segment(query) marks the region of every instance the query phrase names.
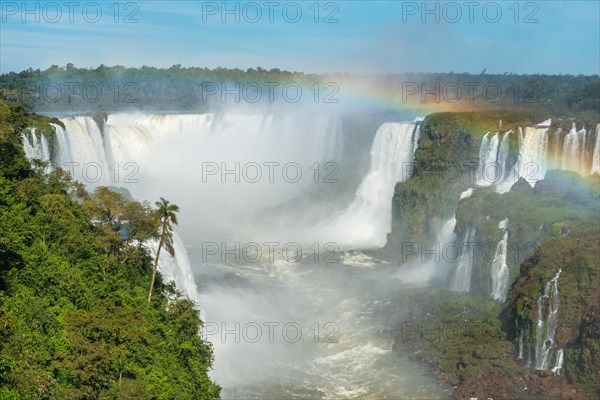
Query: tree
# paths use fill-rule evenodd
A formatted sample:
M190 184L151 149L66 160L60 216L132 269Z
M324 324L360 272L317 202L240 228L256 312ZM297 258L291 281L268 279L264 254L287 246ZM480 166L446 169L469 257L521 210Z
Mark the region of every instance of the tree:
M132 202L127 202L124 208L124 217L127 222L126 226L127 230L126 242L129 243L133 240L137 240L140 245L150 239L158 237L158 231L159 227L157 223L157 215L148 202L144 202L130 201Z
M122 194L113 191L109 188L104 186L99 186L96 189L92 198L84 203L84 207L91 218L96 220L105 225L109 225L115 229L119 227L120 221L124 211L126 200Z
M158 208L157 211L159 215L161 224L159 236L159 243L154 262L152 277L148 297L148 303L150 303L155 281L156 274L160 253L163 246L165 246L170 255L174 255L172 228L171 223L176 225L178 224L176 212L179 212L179 206L173 204L161 197L159 201L155 203Z

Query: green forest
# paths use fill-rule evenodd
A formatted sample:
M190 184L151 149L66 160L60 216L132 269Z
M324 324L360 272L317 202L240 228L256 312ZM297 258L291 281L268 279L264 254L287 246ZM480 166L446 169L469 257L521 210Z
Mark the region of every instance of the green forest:
M44 70L30 68L20 72L10 72L0 75L0 89L4 100L19 102L36 111L48 112L145 110L158 111L205 111L215 109L223 105L223 100L265 105L282 104L282 88L289 83L305 88L302 100L326 103L328 99L346 104L346 96L360 88L365 93L388 91L397 103L424 102L453 102L458 95L458 100L486 108L505 108L539 110L547 114L569 117L580 114L596 116L600 113L600 77L596 75L520 75L509 73L500 74L438 73L413 73L378 75L356 75L344 73L314 74L257 67L244 70L237 68L217 68L183 67L179 64L166 68L143 66L139 68L100 65L96 68L79 68L69 63L65 66L54 65ZM426 94L435 90L438 97ZM237 92L237 100L234 93L225 94L229 90ZM269 99L268 91L274 95Z
M217 399L221 388L206 375L213 363L213 347L199 336L202 323L197 305L182 296L172 282L163 282L150 252L143 244L151 239L158 240L164 251L171 251L171 225L177 223L177 207L162 198L153 206L147 202L139 202L103 186L90 193L60 168L48 173L44 162L28 163L21 142L22 132L30 126L42 130L51 129L48 123L57 121L30 113L22 106L0 102L0 399Z

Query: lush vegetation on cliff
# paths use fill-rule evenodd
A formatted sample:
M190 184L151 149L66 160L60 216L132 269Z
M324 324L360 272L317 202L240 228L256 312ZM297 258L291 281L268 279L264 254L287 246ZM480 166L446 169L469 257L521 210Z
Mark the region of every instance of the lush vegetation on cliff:
M458 205L460 193L469 187L473 187L476 183L474 174L479 161L479 147L483 133L490 131L498 131L500 120L504 131L521 126L533 125L542 119L538 112L518 112L506 111L496 111L453 113L437 113L428 116L423 123L418 148L415 153L413 174L410 180L396 184L393 200L393 221L392 232L386 247L390 254L395 254L398 262L400 258L402 243L413 242L419 243L435 237L439 225L453 215Z
M412 294L399 295L394 301L402 320L395 346L401 353L417 354L418 358L432 365L437 376L458 388L454 395L460 397L509 397L523 394L575 399L592 398L600 394L599 306L600 302L600 231L597 224L600 219L598 175L587 179L570 172L552 171L532 188L522 180L504 195L484 190L461 202L457 211L457 220L478 227L480 248L486 243L498 243L497 222L507 217L513 222L509 232L509 263L514 283L510 290L506 304L489 299L489 262L485 263L481 254L475 255L471 294L459 294L441 290L433 293L422 291ZM538 315L538 303L546 285L561 268L558 284L559 292L556 343L565 353L563 375L566 379L554 378L552 373L530 374L524 365L527 356L521 361L517 360L520 328L525 325L536 328Z
M0 102L0 399L213 399L219 397L220 388L206 376L212 365L212 347L198 335L202 325L196 305L179 294L173 284L164 284L158 275L151 304L147 300L152 270L152 260L148 251L138 243L156 235L157 223L156 213L148 204L136 202L102 187L91 194L59 168L47 174L45 165L38 163L31 167L20 142L23 130L32 126L49 129L49 119L27 113L24 108ZM123 220L129 221L124 235Z
M546 118L535 112L495 111L491 112L431 114L423 122L421 138L415 155L414 176L407 181L397 184L393 201L393 227L383 254L399 263L415 261L402 255L402 243L427 243L427 249L433 248L441 223L456 214L455 236L460 243L469 227L476 231L470 293L453 293L446 290L447 284L443 284L434 292L428 289L398 295L392 306L400 319L395 347L399 351L431 364L436 375L456 388L454 394L458 398L503 398L527 396L568 399L597 398L600 394L599 342L600 266L600 178L597 174L585 177L572 172L551 170L533 188L522 178L506 193L500 194L492 187L478 187L473 173L479 162L479 152L482 134L486 132L503 132L523 126L532 126ZM519 349L543 345L535 342L540 308L548 309L553 299L543 295L548 283L559 270L555 346L564 350L564 363L558 375L546 370L538 371L526 367L527 354L518 360ZM507 302L491 301L491 264L504 231L508 236L507 262L510 278ZM549 135L556 136L559 127L570 129L571 121L553 122ZM468 188L475 188L470 197L459 200L460 193ZM508 165L516 163L516 154L508 154ZM531 330L523 343L523 327ZM499 221L508 220L505 229L499 229ZM587 126L595 127L597 120L590 120ZM554 158L555 151L551 149L547 152Z

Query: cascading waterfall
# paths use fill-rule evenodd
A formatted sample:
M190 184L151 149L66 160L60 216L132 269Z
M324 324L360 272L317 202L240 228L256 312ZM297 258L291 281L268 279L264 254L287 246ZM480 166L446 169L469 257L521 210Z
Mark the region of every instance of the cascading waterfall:
M55 143L51 160L54 165L73 171L74 178L92 187L99 185L112 185L127 187L136 198L151 199L163 196L180 205L182 209L195 213L200 196L204 200L213 193L205 188L211 184L202 181L199 167L204 160L209 161L221 168L222 163L229 163L224 168L235 168L234 162L264 162L281 163L291 160L301 165L305 180L297 183L277 186L268 182L259 188L251 184L247 184L250 195L238 194L243 185L234 181L242 174L239 166L237 176L229 175L232 182L228 187L232 191L238 190L237 195L224 196L221 175L214 176L215 202L199 209L223 222L223 214L215 211L220 206L225 210L230 204L223 205L225 199L238 206L239 214L245 214L243 206L251 201L251 195L258 199L270 199L279 202L300 191L312 182L309 167L316 162L320 163L321 173L325 162L340 162L343 140L338 120L324 115L316 115L308 122L296 115L216 114L110 114L101 126L90 116L65 117L60 119L65 128L55 124ZM179 287L193 300L196 292L195 287L188 287L186 282L193 282L193 277L182 241L175 235L176 255L174 259L161 255L161 269L167 280L175 280ZM23 141L29 158L51 159L47 139L32 132ZM206 217L189 217L189 212L181 218L183 223L189 223L197 231L199 224L194 221L203 220L200 226L211 225ZM194 188L198 188L199 194L194 197ZM197 149L193 153L182 149ZM184 187L173 187L173 182ZM174 179L175 174L184 179Z
M574 122L573 125L569 133L565 136L564 141L561 159L562 170L569 170L580 173L582 175L587 173L585 166L585 151L586 135L587 133L584 127L578 131Z
M315 162L338 161L342 158L343 138L338 120L320 114L308 122L294 115L216 114L109 114L101 127L92 116L83 116L60 118L65 128L55 124L55 148L52 155L53 164L73 171L74 178L92 186L111 185L127 187L138 198L154 198L163 194L186 209L193 209L198 212L194 195L178 199L169 192L189 192L190 187L210 187L211 183L201 182L197 165L202 160L228 162L284 162L290 160L301 162L304 172ZM420 131L418 122L384 123L377 131L372 145L370 170L356 191L354 200L341 215L326 223L327 239L342 237L337 241L340 245L372 247L383 246L391 226L391 199L396 182L409 178L410 167L418 142ZM210 217L219 216L219 225L224 225L220 207L229 210L237 208L239 213L248 215L251 211L242 207L254 199L264 207L265 198L277 204L304 190L303 182L281 188L276 194L264 191L277 189L277 185L246 185L249 192L240 196L240 188L244 188L244 182L224 185L219 174L215 179L213 190L202 193L204 204L209 204L201 218L203 226L210 226ZM46 137L31 135L31 143L25 140L29 156L50 160ZM173 171L186 176L185 188L174 188ZM181 148L197 148L196 153L181 152ZM127 172L138 172L132 179L129 184ZM214 194L215 203L206 200ZM165 192L156 193L157 186ZM238 197L242 197L246 200L240 204ZM313 181L310 175L305 181Z
M394 189L396 183L407 180L412 169L410 165L413 160L420 134L420 125L415 122L410 123L384 123L377 131L371 149L371 164L370 169L357 190L354 200L342 215L338 217L332 222L328 222L322 232L325 237L337 237L336 241L342 247L359 247L363 248L384 246L386 239L386 234L391 230L391 201ZM344 232L340 237L340 232Z
M466 231L462 245L462 253L458 261L458 264L451 279L449 286L450 290L457 291L467 292L470 290L472 269L474 260L475 239L476 231L473 227L468 227Z
M510 130L505 134L500 142L498 132L492 136L487 132L482 139L479 154L479 165L476 183L480 186L493 186L498 193L506 193L519 178L523 178L533 186L539 180L543 179L550 165L554 168L573 171L585 175L600 171L600 123L596 128L596 139L592 157L586 149L589 133L583 126L579 131L574 123L566 136L562 139L562 129L558 128L550 138L548 131L551 125L552 120L547 120L533 127L518 128L519 148L517 163L512 168L507 168L507 161L510 149Z
M509 152L509 141L512 130L505 133L500 141L500 133L496 133L493 137L489 138L489 133L485 134L481 142L479 159L478 178L477 184L480 186L497 186L506 179L508 173L506 164Z
M596 173L600 173L600 124L598 124L596 128L596 137L595 144L593 152L592 167L590 173L592 174Z
M523 327L520 328L519 335L518 354L518 359L521 360L524 358L524 341L525 331Z
M173 232L173 239L174 257L162 248L159 259L158 268L164 278L165 283L174 281L178 290L198 305L200 304L200 298L198 290L185 246L181 237L177 232ZM158 241L151 241L146 244L150 249L154 257L158 249Z
M478 178L478 185L483 186L488 186L492 185L493 179L489 179L487 172L487 170L491 164L495 168L497 160L499 141L499 133L496 133L490 138L487 132L482 139L480 148Z
M509 280L509 272L507 264L508 232L506 228L508 223L508 218L499 223L498 228L504 231L501 241L498 243L494 259L491 266L491 278L492 282L490 295L493 300L505 301L507 296Z
M534 127L526 127L522 142L520 143L518 167L518 176L523 178L533 186L539 180L543 179L547 169L546 165L548 144L548 137L547 133L552 121L548 120Z
M175 258L162 251L158 265L165 281L175 281L179 289L192 300L201 303L205 325L230 330L240 321L243 325L277 321L282 325L275 328L275 339L272 343L264 325L260 342L235 341L232 334L224 340L220 332L209 337L215 348L215 367L211 374L223 387L223 397L232 398L404 398L417 392L428 398L440 398L444 394L417 364L406 362L402 374L395 374L399 361L392 351L386 325L376 325L371 317L398 288L400 281L390 277L389 270L333 264L330 269L307 261L301 265L281 262L225 263L213 260L203 261L202 243L209 240L233 242L270 234L270 222L286 215L274 208L307 193L311 194L324 189L314 184L311 166L319 162L322 181L324 161L338 162L345 157L367 156L366 147L345 146L339 119L323 116L245 115L161 115L119 114L109 116L100 126L90 117L62 118L66 128L56 127L52 159L56 166L64 162L96 163L106 170L101 180L91 185L108 184L127 187L135 198L153 200L162 196L181 207L179 232L187 243L193 269L179 235L174 234ZM330 237L340 243L382 245L391 226L391 200L396 182L407 179L419 137L419 123L385 123L374 134L369 172L356 169L351 186L331 185L332 191L346 190L344 202L333 201L340 213L323 224L333 227ZM223 183L220 173L207 182L202 181L201 165L205 162L216 163L291 162L301 163L305 179L297 183L281 182L281 173L266 184ZM285 323L298 323L304 332L299 343L289 343L282 335ZM451 240L456 221L452 219L441 228L440 239ZM126 163L135 163L137 183L125 183ZM305 222L288 218L287 232L295 233ZM333 342L325 344L324 337L339 326ZM267 207L270 221L262 224L260 211ZM319 344L314 341L312 327L319 323ZM316 235L323 226L316 224L306 231ZM371 232L361 233L372 223L376 226ZM242 218L253 213L252 225ZM266 239L281 240L280 232ZM120 165L118 180L113 167ZM147 243L154 253L157 243ZM221 229L225 234L217 236L215 229ZM315 207L314 202L300 206ZM196 287L194 272L201 288ZM87 131L87 138L79 134Z
M538 317L536 326L534 350L535 360L533 364L537 370L542 370L549 369L551 360L555 360L553 369L559 370L562 365L562 352L559 353L555 340L555 335L557 327L556 320L559 307L559 299L558 282L561 270L560 268L553 278L546 283L543 294L539 297L537 302L538 308Z
M519 346L518 359L526 359L526 366L540 370L544 370L551 369L555 374L559 374L564 362L564 350L556 347L555 336L557 328L557 318L559 306L559 297L558 282L561 272L560 268L552 279L548 281L544 287L543 293L537 298L537 320L534 325L528 320L523 321L519 331Z
M507 166L507 161L509 153L509 146L510 136L513 130L509 130L511 131L506 132L502 140L499 148L498 155L496 162L498 167L497 170L499 170L499 175L496 177L499 182L503 181L507 176L509 172Z
M553 373L557 375L560 375L560 370L562 369L564 362L564 349L560 348L557 351L556 356L556 360L555 365L552 369Z
M29 132L23 135L23 143L26 156L30 160L34 159L38 159L42 161L50 161L51 156L47 139L45 135L41 134L37 135L35 128L31 128Z
M552 143L554 151L552 155L552 161L555 165L559 165L562 154L562 143L563 141L561 140L563 131L562 127L559 127L554 133L553 143Z
M56 134L57 143L53 159L53 163L72 173L73 177L78 180L93 185L106 185L110 184L109 171L109 166L106 155L105 144L102 131L93 118L88 116L80 116L76 117L62 118L61 122L65 125L65 129L58 125L53 124Z
M73 177L91 187L102 185L125 187L137 198L150 200L163 195L187 210L180 229L184 236L202 230L219 237L234 234L248 236L243 232L252 230L257 221L249 221L257 210L282 204L312 190L327 179L339 179L338 172L344 149L344 137L340 118L323 114L291 114L282 112L270 114L109 114L102 124L90 116L60 118L65 128L55 124L54 147L52 151L52 164L72 172ZM280 241L285 235L265 228L260 239L271 241L275 235ZM319 209L313 204L305 208L319 215ZM267 228L274 229L275 224L269 224ZM289 231L287 222L283 228ZM207 174L211 167L214 173Z

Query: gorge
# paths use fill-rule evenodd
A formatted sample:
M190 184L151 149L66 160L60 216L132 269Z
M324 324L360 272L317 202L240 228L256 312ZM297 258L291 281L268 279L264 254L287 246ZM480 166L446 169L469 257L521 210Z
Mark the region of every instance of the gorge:
M396 292L428 287L446 289L512 305L511 287L522 275L517 268L550 233L548 222L538 219L530 226L512 211L494 218L479 208L490 206L487 196L499 201L517 190L528 192L544 183L547 172L559 168L588 176L597 170L599 124L564 129L565 122L502 121L484 115L484 123L473 123L473 132L434 133L435 123L448 115L435 113L423 121L371 123L371 132L352 132L342 116L310 115L308 127L304 116L282 113L253 114L217 113L213 114L114 114L62 117L50 137L31 131L23 138L26 155L72 170L75 177L90 186L105 185L126 187L137 199L157 198L156 187L182 207L184 223L175 239L176 259L161 256L160 272L201 306L208 340L214 344L216 356L214 378L224 386L224 397L311 395L326 398L402 396L417 393L423 398L437 398L446 392L406 358L394 359L390 333L398 329L392 321L378 318ZM538 292L537 309L519 323L514 357L526 360L529 367L541 370L551 369L558 377L565 363L564 343L557 344L558 272ZM431 167L431 157L459 157L457 165L476 164L475 175L465 173L458 179L446 179L426 194L440 193L437 202L449 197L455 199L421 216L421 207L436 205L429 201L411 202L412 217L405 221L398 213L403 185L431 186L431 178L422 167ZM265 325L275 321L279 325L293 323L316 337L295 343L265 336ZM406 252L406 243L434 240L441 249L453 245L455 256L429 259L419 251L420 262ZM252 175L241 166L295 164L302 176ZM241 251L254 242L265 255L254 259ZM258 327L258 339L248 342L242 327ZM322 343L320 330L330 329L336 341ZM430 226L430 233L411 230L411 221L416 217L421 228ZM370 156L366 153L360 135L372 138ZM503 132L489 133L494 123L507 127ZM450 148L430 147L450 138ZM297 258L282 250L292 242ZM356 373L365 365L371 365L360 379ZM402 381L393 371L399 367L404 370ZM277 382L287 382L285 391L279 390ZM242 362L250 353L254 363ZM303 119L302 137L296 130ZM463 149L452 155L453 145Z

